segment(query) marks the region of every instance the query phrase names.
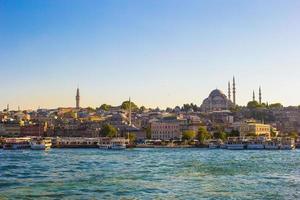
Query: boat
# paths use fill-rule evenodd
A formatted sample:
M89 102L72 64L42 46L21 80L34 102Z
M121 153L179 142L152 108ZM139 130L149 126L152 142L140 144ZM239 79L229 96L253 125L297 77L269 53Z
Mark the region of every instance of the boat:
M23 137L25 138L8 138L4 139L3 149L5 150L9 150L24 149L30 148L30 142L31 138Z
M210 140L209 144L208 145L209 149L215 149L220 148L220 141L218 140Z
M267 141L265 143L265 149L268 150L278 150L280 148L280 144L278 140L273 140L275 139Z
M118 150L122 150L126 149L126 143L128 143L128 139L122 138L111 138L113 139L107 138L101 138L98 143L98 147L101 149L105 149Z
M208 147L210 148L208 149L215 149L219 148L219 145L218 145L214 143L209 143Z
M226 142L227 149L232 150L241 150L245 149L245 145L246 146L243 140L239 138L228 138L227 143Z
M295 139L293 138L287 137L285 137L281 139L281 142L280 149L285 150L292 150L296 148L295 141Z
M30 143L30 148L33 150L46 150L51 148L52 144L51 138L34 138L36 139L32 139L32 141Z
M259 138L250 139L247 143L246 148L250 150L258 150L263 149L265 148L265 144L266 138L259 137Z

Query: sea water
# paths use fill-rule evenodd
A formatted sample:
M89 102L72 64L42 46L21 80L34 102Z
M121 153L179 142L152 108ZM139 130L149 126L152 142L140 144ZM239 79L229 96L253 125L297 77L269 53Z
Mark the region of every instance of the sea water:
M123 151L115 151L95 149L51 149L47 151L17 150L0 150L0 199L136 199L300 199L300 150L284 151L245 150L241 151L198 149L177 149L157 148L155 149L131 149Z

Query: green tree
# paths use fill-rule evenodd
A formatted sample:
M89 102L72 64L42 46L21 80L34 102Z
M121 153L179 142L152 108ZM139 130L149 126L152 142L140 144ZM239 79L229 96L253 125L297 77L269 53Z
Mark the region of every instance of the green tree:
M202 127L199 127L197 135L197 138L201 144L203 144L205 140L209 139L211 138L211 134L207 131L205 127L201 126Z
M250 101L249 103L248 101L247 108L251 109L255 109L259 107L259 103L256 101Z
M283 105L280 103L272 103L274 104L270 104L269 107L270 108L276 109L283 108Z
M101 129L100 131L100 135L104 137L115 137L117 136L117 132L118 132L116 128L113 126L109 124L104 124Z
M132 144L136 142L136 134L132 133L128 133L130 134L128 135L130 143Z
M109 111L109 110L111 107L111 105L106 104L102 104L100 107L100 109L105 111Z
M294 131L293 131L289 133L289 137L297 139L298 135L298 133Z
M146 137L147 139L151 139L151 127L149 126L145 129L146 133Z
M226 133L222 131L216 131L218 132L214 132L214 138L216 139L220 139L224 141L227 137Z
M139 110L141 111L139 112L143 112L147 109L146 108L145 106L141 106Z
M182 135L182 139L185 140L189 141L193 139L196 135L195 131L191 130L186 130L188 131L184 131Z
M239 137L240 134L238 130L233 130L229 133L227 133L227 136L230 137Z
M95 109L91 107L87 107L87 111L90 113L97 111Z
M276 132L272 126L270 131L271 137L276 137L276 135L277 137Z
M130 105L129 101L125 101L121 104L121 108L124 110L129 110L130 106ZM132 111L134 111L138 110L138 106L133 102L131 102L131 107Z

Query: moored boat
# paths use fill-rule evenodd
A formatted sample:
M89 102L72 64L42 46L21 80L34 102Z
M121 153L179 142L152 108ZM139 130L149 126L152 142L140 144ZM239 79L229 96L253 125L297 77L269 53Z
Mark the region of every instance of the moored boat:
M105 149L118 150L122 150L126 149L126 144L128 144L128 139L122 138L101 138L98 143L98 147L101 149Z
M4 139L3 149L6 150L10 150L23 149L30 148L30 138L25 137L23 138L8 138Z
M30 143L30 148L33 150L43 150L50 149L52 145L52 143L51 138L34 138Z
M285 150L292 150L296 148L295 142L294 138L286 137L285 137L281 139L281 142L280 149Z
M228 138L227 143L226 142L227 149L232 150L241 150L245 149L246 146L243 140L239 138Z
M248 141L247 140L247 144L246 148L250 150L260 150L265 148L265 144L266 138L262 137L256 137L258 138L253 138Z

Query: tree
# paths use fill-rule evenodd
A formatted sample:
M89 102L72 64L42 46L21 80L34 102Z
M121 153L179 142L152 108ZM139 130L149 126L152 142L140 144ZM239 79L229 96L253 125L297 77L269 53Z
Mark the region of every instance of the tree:
M95 109L91 107L87 107L87 111L90 113L97 111Z
M121 106L122 109L125 110L129 110L130 106L130 105L129 101L124 101ZM138 106L133 102L131 102L131 109L134 111L138 110Z
M256 101L250 101L249 103L248 101L247 108L251 109L255 109L259 107L259 103Z
M293 131L289 133L289 137L296 139L297 139L298 135L298 133L294 131Z
M146 108L145 106L141 106L139 110L141 111L139 112L143 112L147 109Z
M146 137L147 139L151 139L151 127L149 126L145 129L146 133Z
M102 104L100 107L100 109L105 111L109 111L109 110L111 107L111 105L106 104Z
M222 131L216 131L218 132L214 132L214 138L223 140L224 141L227 137L226 133Z
M129 136L129 140L131 144L136 142L136 134L132 133L129 133L128 138Z
M184 131L182 135L182 139L184 140L188 140L189 141L193 139L196 135L196 133L192 130L186 130L188 131Z
M227 133L227 136L230 137L239 137L240 134L238 130L233 130L229 133Z
M203 144L205 140L209 139L211 138L211 134L207 131L205 127L201 126L202 127L199 127L198 131L197 138L201 144Z
M271 137L276 137L276 135L277 137L276 132L272 126L270 131Z
M100 135L104 137L115 137L117 136L117 132L118 132L116 128L113 126L108 124L104 124L101 129L100 131Z
M283 106L281 103L272 103L274 104L270 104L269 107L269 108L273 109L271 108L275 109L279 109L284 107Z

